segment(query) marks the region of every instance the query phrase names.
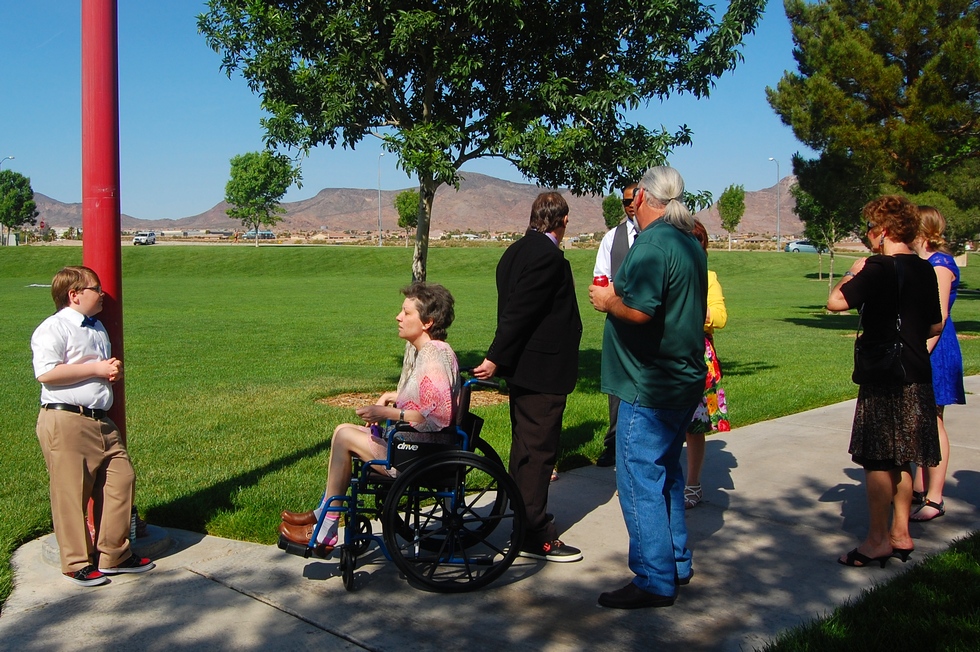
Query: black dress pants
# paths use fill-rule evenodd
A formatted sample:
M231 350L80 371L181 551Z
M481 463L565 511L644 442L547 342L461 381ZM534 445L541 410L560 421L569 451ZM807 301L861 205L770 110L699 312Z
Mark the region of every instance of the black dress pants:
M510 384L510 412L512 428L512 443L509 464L509 472L516 483L524 500L527 519L527 529L524 548L535 549L558 538L554 524L547 519L546 514L551 473L556 462L567 396L563 394L548 394L536 392Z

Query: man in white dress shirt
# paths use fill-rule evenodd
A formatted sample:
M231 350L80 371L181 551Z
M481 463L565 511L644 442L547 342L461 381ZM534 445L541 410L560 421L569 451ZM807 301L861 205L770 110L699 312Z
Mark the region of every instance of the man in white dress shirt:
M627 252L632 245L638 232L635 221L635 209L633 199L637 183L631 183L623 189L623 203L626 219L617 226L609 230L601 241L594 268L594 277L606 276L611 284ZM616 396L608 395L609 411L609 427L604 438L604 450L597 460L596 465L600 467L614 466L616 457L615 452L617 421L620 400Z
M102 310L103 294L98 276L88 267L64 267L52 280L52 294L57 312L40 324L31 337L34 373L41 386L41 406L37 423L37 434L49 475L49 489L53 524L60 551L62 573L67 580L84 587L107 583L109 574L146 572L155 566L149 559L137 557L130 550L129 534L135 474L117 426L105 415L113 401L112 384L122 378L122 362L112 356L109 338L104 326L93 316ZM85 516L90 497L93 502L95 542L90 538Z

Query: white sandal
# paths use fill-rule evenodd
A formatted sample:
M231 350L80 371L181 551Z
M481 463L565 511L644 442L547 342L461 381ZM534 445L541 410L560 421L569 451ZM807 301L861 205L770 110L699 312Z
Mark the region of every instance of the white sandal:
M701 484L695 485L687 485L684 489L684 499L685 509L689 509L697 506L701 501L703 496Z

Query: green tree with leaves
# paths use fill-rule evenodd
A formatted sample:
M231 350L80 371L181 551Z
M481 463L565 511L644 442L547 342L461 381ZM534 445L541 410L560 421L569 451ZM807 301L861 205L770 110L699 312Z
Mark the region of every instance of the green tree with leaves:
M13 170L0 170L0 238L6 246L11 230L26 224L35 225L38 213L34 199L34 194L29 178ZM4 237L4 226L6 230L6 237Z
M980 142L977 130L980 117L980 4L972 0L857 0L785 0L786 12L792 26L798 72L787 72L775 89L766 88L770 105L800 140L819 152L824 166L829 161L844 162L856 177L847 186L864 185L864 202L881 193L895 190L911 195L931 190L942 192L963 209L980 209L980 188L976 180ZM800 187L819 203L818 195L829 195L800 178ZM969 181L962 191L949 182L950 177ZM832 205L823 209L835 214L839 209Z
M281 220L281 215L286 212L280 205L280 201L290 186L294 183L301 188L301 172L286 155L265 150L259 152L252 152L232 157L230 178L226 185L225 201L232 206L225 211L233 219L240 220L244 228L253 230L255 237L255 247L259 246L259 232L262 226L273 226Z
M621 199L615 192L604 198L602 204L602 208L603 216L607 229L612 229L622 222L626 215Z
M826 248L830 254L829 292L833 285L836 244L850 234L861 232L862 221L861 212L869 197L869 189L880 186L880 177L870 176L848 156L838 156L825 153L816 159L808 160L798 155L793 158L793 168L797 175L797 183L790 190L796 201L795 212L804 224L804 236L820 248Z
M418 218L420 211L420 195L418 190L411 189L400 192L395 198L394 204L399 216L398 221L398 226L406 230L406 248L408 245L408 238L411 230L417 228Z
M729 250L731 250L731 234L737 230L741 219L745 211L745 195L744 186L734 184L727 187L722 193L719 199L718 206L722 226L728 234L729 246Z
M549 187L567 186L575 193L600 193L609 185L635 180L646 168L663 162L674 147L692 142L689 128L651 130L627 120L628 112L643 103L681 93L707 96L714 79L737 65L743 37L756 29L765 0L732 0L724 13L703 2L600 0L583 4L540 0L441 0L425 3L403 0L381 0L375 3L209 0L207 9L197 23L209 46L222 55L222 67L229 75L240 71L269 114L262 122L268 144L296 147L305 152L321 144L354 148L369 134L381 139L384 150L396 154L400 168L418 178L421 201L412 278L425 280L429 225L435 191L444 183L459 188L461 165L484 156L510 160L526 177Z

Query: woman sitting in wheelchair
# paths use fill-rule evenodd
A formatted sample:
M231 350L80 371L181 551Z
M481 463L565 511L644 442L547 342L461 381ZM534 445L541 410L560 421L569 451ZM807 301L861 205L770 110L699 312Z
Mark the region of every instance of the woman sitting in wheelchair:
M396 391L383 393L375 404L358 408L355 413L369 425L341 424L334 430L329 457L326 490L319 506L311 511L299 513L284 510L279 531L286 539L304 546L309 544L316 524L325 510L329 497L345 495L351 479L353 455L364 461L387 458L387 441L373 434L370 425L384 424L386 420L407 422L416 430L423 433L437 433L455 424L461 385L456 354L445 341L447 330L454 320L454 298L442 285L417 282L401 291L406 297L397 316L398 336L412 345L415 355L407 355ZM322 557L330 553L337 544L339 511L327 511L324 523L317 536L315 552ZM394 475L397 470L380 468L380 471Z

